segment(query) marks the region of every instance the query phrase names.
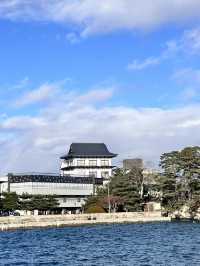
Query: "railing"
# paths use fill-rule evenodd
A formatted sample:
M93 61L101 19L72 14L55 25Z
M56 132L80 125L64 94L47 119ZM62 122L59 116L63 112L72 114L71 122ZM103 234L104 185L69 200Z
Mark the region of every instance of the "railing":
M57 173L50 173L46 172L48 173L38 172L15 172L13 173L8 173L8 177L9 175L18 176L25 176L36 175L41 176L39 175L44 176L58 176L61 174Z
M92 176L88 176L62 175L58 175L54 174L33 172L28 172L30 173L9 173L8 176L9 183L13 183L32 182L51 183L64 183L87 184L91 184L102 185L103 183L103 179L101 178L95 178Z
M86 175L68 174L52 173L35 172L14 172L12 173L8 173L8 176L50 176L59 177L57 176L64 177L70 177L74 178L79 177L83 178L92 177L96 177L92 175Z

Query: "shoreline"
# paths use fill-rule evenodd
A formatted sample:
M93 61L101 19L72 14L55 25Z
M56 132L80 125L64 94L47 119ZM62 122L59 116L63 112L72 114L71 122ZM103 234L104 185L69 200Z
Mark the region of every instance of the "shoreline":
M110 224L141 223L164 222L170 222L172 217L162 217L160 212L129 212L127 213L115 213L107 214L109 213L87 214L79 214L57 215L52 215L30 216L22 216L4 217L0 217L0 231L16 230L21 229L25 229L48 228L55 228L73 226L95 225L98 224Z

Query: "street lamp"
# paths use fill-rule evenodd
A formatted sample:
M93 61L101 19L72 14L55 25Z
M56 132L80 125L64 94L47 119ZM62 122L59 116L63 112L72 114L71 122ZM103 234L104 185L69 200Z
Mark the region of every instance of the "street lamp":
M111 208L110 195L110 180L109 180L107 189L108 195L108 205L109 213L111 213Z

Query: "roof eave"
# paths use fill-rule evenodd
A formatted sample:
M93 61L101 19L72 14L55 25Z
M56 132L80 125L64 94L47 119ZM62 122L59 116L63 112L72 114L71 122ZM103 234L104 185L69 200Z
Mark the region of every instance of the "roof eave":
M81 158L113 158L117 156L118 156L118 154L114 154L110 153L111 154L97 155L65 155L60 157L60 159L66 159Z

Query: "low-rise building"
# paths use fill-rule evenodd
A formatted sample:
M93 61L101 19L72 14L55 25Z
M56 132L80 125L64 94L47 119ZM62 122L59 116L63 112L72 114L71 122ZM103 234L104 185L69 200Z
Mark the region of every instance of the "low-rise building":
M61 157L62 162L61 165L60 174L28 173L11 173L4 177L0 178L0 193L7 192L15 192L19 195L26 193L33 195L55 195L58 200L60 210L76 212L80 211L87 197L95 193L96 186L102 186L105 179L112 175L112 164L111 159L117 155L109 152L105 144L91 143L73 143L70 147L70 149L67 155Z
M0 189L1 193L6 192L15 192L19 195L26 193L32 195L55 195L59 203L59 208L68 211L80 211L83 204L86 198L94 193L95 187L103 184L103 180L90 177L77 177L63 176L51 174L37 173L11 173L6 177L0 178Z

